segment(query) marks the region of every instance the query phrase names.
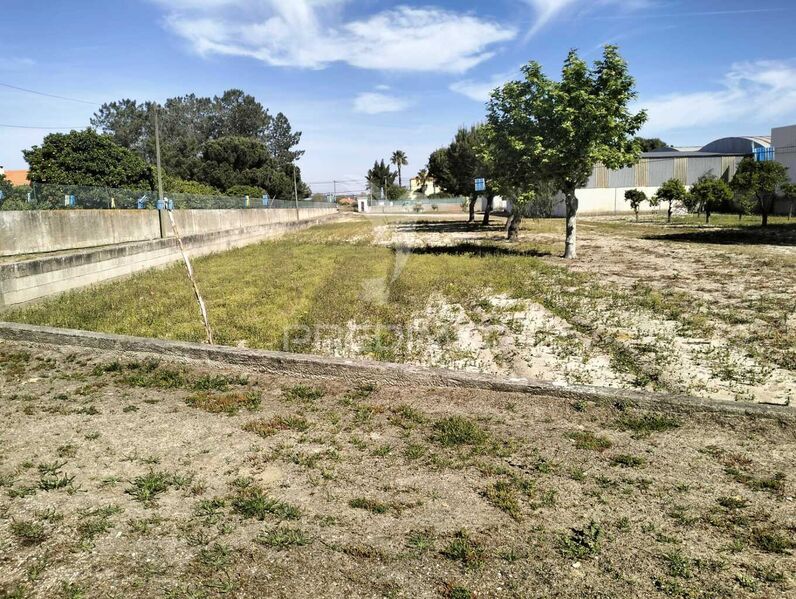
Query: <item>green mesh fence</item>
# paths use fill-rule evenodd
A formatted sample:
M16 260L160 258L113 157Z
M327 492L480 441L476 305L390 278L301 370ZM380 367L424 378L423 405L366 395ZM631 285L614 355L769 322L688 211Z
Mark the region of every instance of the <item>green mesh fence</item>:
M130 189L69 185L58 185L34 183L29 190L25 208L42 210L49 209L154 209L158 207L157 192L147 189ZM298 200L265 199L258 197L193 194L189 193L165 193L164 198L169 201L169 205L176 209L254 209L287 208L317 209L335 207L333 203Z

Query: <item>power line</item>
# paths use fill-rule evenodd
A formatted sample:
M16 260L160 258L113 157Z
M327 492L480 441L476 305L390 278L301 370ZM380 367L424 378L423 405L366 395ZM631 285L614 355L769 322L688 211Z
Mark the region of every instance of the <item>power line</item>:
M35 126L20 125L6 124L0 124L0 127L5 128L29 129L36 130L81 130L87 127L87 125L67 127L66 126L62 127Z
M0 86L36 95L69 101L90 105L95 106L95 107L100 105L95 102L87 101L85 100L52 94L47 93L16 86L0 82Z

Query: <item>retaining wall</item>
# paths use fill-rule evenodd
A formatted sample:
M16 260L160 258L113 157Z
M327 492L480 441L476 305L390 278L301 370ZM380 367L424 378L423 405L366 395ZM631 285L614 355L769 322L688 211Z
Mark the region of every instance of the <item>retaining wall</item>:
M460 371L372 361L239 348L126 336L13 323L0 322L0 340L80 347L113 352L149 354L159 358L202 364L213 363L238 368L245 372L254 372L321 379L341 379L350 384L410 385L414 386L468 388L520 393L529 396L542 396L571 400L584 400L682 412L702 411L780 419L784 423L796 423L796 410L789 406L726 401L660 393L580 385L562 386L553 383L520 377L504 377Z
M177 241L172 235L170 228L164 230L164 237L160 237L160 224L157 211L128 211L154 214L159 238L85 249L0 264L0 309L18 306L67 291L129 275L149 268L165 266L181 259ZM204 210L175 211L173 214L188 254L193 257L244 246L283 234L288 230L310 226L337 214L335 209L300 209L298 221L294 209L253 210ZM89 222L75 219L72 224ZM215 213L204 216L203 212Z
M110 245L161 238L161 232L158 212L154 210L27 210L23 211L0 211L0 256L24 255Z

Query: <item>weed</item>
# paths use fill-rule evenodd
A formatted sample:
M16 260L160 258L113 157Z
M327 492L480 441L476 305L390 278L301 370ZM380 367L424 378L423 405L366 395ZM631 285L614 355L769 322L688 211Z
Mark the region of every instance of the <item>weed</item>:
M749 504L748 500L738 497L732 497L725 496L717 498L717 503L722 507L729 510L737 510L746 508Z
M232 499L231 503L234 511L246 518L254 518L262 521L269 515L288 520L294 520L300 518L301 514L299 509L289 504L268 496L261 488L251 485L239 489Z
M243 425L243 430L257 434L262 437L268 437L273 435L280 431L291 430L301 432L306 432L310 427L309 421L300 416L297 415L293 416L275 416L270 419L259 419L250 421Z
M434 543L434 537L432 532L428 530L416 530L410 532L407 536L407 546L420 554L425 553L433 549Z
M150 470L147 474L137 477L131 481L131 485L127 488L126 492L132 496L135 500L145 504L152 504L156 501L157 496L167 491L173 484L173 476L167 472Z
M590 521L584 528L572 528L569 536L562 536L559 541L559 549L565 557L574 558L582 558L591 556L599 553L604 535L602 528L599 524L594 521Z
M135 405L131 404L126 406L122 409L123 413L129 413L136 412L140 409Z
M289 401L312 402L319 400L325 395L325 391L321 388L305 385L297 385L283 389L283 397Z
M612 446L612 442L606 438L595 434L589 431L575 431L567 434L567 437L575 442L575 447L578 449L597 451L604 451Z
M770 528L755 528L751 533L750 538L751 542L759 549L768 553L781 554L785 554L790 553L790 549L796 548L796 541L792 536L788 536L778 529Z
M478 542L471 538L466 530L459 530L454 534L452 539L441 552L443 556L449 559L461 562L466 567L477 567L482 564L485 552L483 547Z
M37 522L25 520L13 520L10 526L11 533L23 544L28 545L37 545L44 541L47 537L43 524Z
M634 416L627 414L620 417L616 422L616 426L622 430L632 431L635 436L642 437L647 436L655 432L663 432L675 429L681 426L680 420L670 416L657 414L644 414L640 416Z
M687 579L692 577L692 561L684 555L678 550L673 551L662 556L662 557L667 567L669 575L673 577Z
M483 494L490 503L510 516L515 520L519 521L521 517L520 507L518 502L516 490L514 485L505 481L498 481L486 488Z
M260 405L261 397L259 393L251 391L242 392L219 393L208 391L204 391L187 398L186 402L189 406L198 408L211 413L225 413L231 415L235 414L241 409L255 410Z
M257 543L269 547L279 549L285 549L292 546L302 546L310 543L309 537L301 529L280 526L269 530L261 532L256 539Z
M409 443L406 447L404 451L405 457L409 460L416 460L422 458L427 452L427 448L425 445L416 443Z
M361 497L359 498L355 498L349 501L349 506L358 509L363 509L375 514L382 514L387 513L390 509L391 505L377 500Z
M432 439L442 445L448 447L462 445L480 445L486 442L489 437L488 433L475 423L468 419L460 416L453 416L437 421L433 427Z
M77 447L72 444L67 444L61 446L57 448L57 453L58 457L67 458L72 458L76 457L77 453Z
M630 468L635 468L643 466L646 462L644 458L626 454L619 454L611 458L612 465Z

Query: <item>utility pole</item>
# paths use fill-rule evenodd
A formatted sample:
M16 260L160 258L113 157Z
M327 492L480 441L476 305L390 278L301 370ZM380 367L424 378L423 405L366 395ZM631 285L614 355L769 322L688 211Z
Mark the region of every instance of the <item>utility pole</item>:
M336 190L336 181L333 181L333 191L334 201L336 202L337 195Z
M161 168L160 138L159 133L158 107L156 103L154 109L155 131L156 157L156 161L158 185L158 198L159 202L163 202L163 190Z
M300 220L299 213L298 200L297 187L296 170L296 166L294 161L293 168L294 195L295 207L296 211L297 221Z

